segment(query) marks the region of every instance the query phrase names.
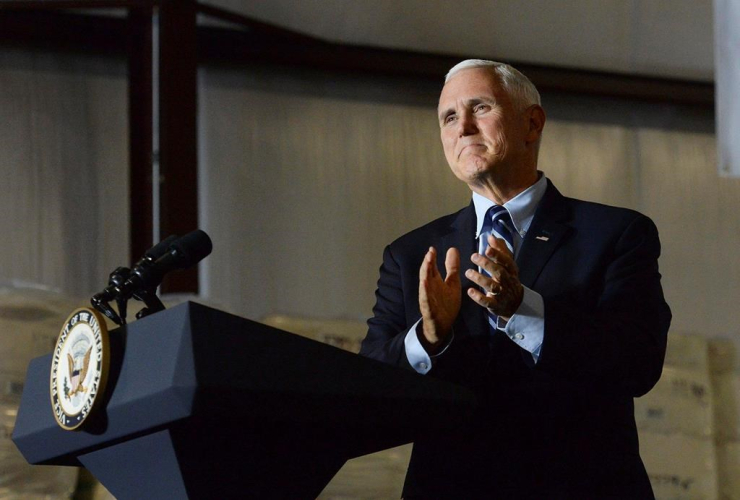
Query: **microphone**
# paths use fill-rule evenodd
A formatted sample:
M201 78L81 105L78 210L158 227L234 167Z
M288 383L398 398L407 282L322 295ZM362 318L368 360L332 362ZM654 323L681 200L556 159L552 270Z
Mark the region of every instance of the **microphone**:
M160 301L156 298L155 291L168 272L190 268L212 252L212 242L206 233L201 230L196 230L180 238L173 234L156 245L146 252L144 257L134 264L131 269L119 267L111 275L108 287L91 298L92 305L118 324L125 324L125 303L132 297L142 300L153 310L157 307L164 309ZM123 319L106 304L113 299L117 300Z
M149 249L140 260L129 269L121 266L111 274L110 285L103 291L93 296L92 301L94 306L114 299L121 300L128 300L138 292L152 290L158 287L167 273L181 269L186 269L193 266L208 256L213 249L213 244L207 234L203 231L198 229L180 238L174 235L169 236Z
M176 235L170 235L165 239L160 242L147 251L145 252L144 259L156 260L164 255L168 251L170 247L178 238ZM134 267L138 266L142 261L135 263Z
M169 243L166 250L155 259L147 256L134 265L128 278L120 288L120 295L129 298L137 291L156 288L162 281L165 275L172 271L190 268L209 255L212 250L212 241L204 231L196 230L178 239ZM161 251L161 246L171 238L171 237L149 250L154 254L154 250Z
M109 286L92 298L93 304L112 300L118 296L121 289L132 274L132 270L127 267L118 267L110 274L109 281ZM178 238L176 235L171 235L166 238L145 252L145 256L133 265L134 269L144 266L148 263L152 264L158 259L164 255L170 247Z

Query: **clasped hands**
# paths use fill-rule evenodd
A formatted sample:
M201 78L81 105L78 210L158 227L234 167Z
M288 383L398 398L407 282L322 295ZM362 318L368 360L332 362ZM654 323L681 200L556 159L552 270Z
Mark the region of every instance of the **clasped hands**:
M436 248L430 247L422 262L419 277L419 301L422 318L422 326L423 336L418 336L429 354L437 353L445 344L452 330L452 326L459 313L461 305L460 258L459 251L454 247L449 249L445 257L446 277L443 279L436 264ZM505 320L509 319L517 310L523 299L523 288L519 280L518 268L504 240L488 235L488 247L484 255L476 253L472 254L471 261L489 274L489 276L472 269L466 270L466 277L481 288L483 291L471 286L467 291L469 297L478 304Z

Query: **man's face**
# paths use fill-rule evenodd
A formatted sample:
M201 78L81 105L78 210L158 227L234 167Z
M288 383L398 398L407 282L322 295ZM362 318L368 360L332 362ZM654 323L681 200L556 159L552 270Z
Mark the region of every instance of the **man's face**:
M489 177L493 178L511 176L526 152L527 121L523 112L519 111L490 69L482 68L469 68L456 73L445 85L440 96L438 112L443 148L448 164L458 178L470 185L478 184L480 180Z

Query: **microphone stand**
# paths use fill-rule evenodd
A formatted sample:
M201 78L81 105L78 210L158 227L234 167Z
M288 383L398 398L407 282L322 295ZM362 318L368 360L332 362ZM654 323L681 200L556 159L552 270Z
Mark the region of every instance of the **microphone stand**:
M124 267L118 267L110 274L108 286L105 290L95 295L91 299L91 303L94 308L102 313L118 325L122 326L127 324L127 307L129 298L120 293L123 285L131 274L131 269ZM156 286L151 288L133 293L133 299L144 302L145 307L136 313L136 318L139 319L160 311L165 310L165 306L156 294ZM109 303L115 299L118 309L118 313L113 309Z
M133 296L136 300L143 301L146 306L136 313L136 318L137 320L160 311L165 310L165 306L156 294L156 287L135 293Z

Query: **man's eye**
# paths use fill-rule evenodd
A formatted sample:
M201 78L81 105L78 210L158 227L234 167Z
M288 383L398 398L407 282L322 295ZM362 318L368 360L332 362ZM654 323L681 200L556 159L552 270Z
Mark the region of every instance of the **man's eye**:
M489 108L489 106L485 104L479 104L474 107L474 112L478 113L479 112L484 112L488 110Z
M456 116L457 115L449 115L445 117L443 123L446 124L450 123L455 120Z

